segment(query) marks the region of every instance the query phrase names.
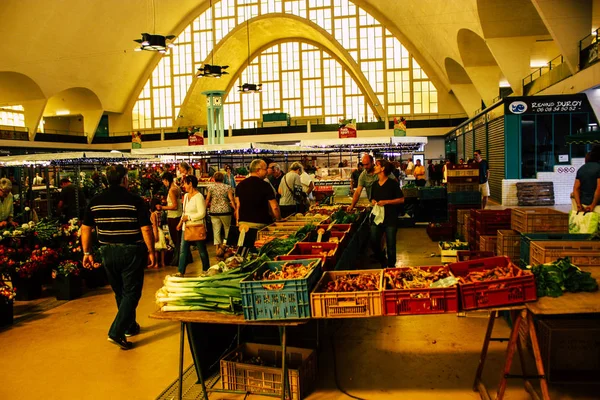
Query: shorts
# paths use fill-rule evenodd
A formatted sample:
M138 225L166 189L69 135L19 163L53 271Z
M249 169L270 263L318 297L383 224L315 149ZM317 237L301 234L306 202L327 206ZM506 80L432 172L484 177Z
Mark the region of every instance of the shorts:
M482 197L489 197L490 195L490 193L489 182L485 182L487 183L479 184L479 190L481 194Z

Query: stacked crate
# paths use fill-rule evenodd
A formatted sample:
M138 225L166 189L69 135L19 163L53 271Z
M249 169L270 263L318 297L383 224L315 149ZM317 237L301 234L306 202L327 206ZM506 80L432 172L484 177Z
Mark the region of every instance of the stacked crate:
M479 246L479 250L485 252L491 252L495 255L499 255L500 254L496 254L497 248L497 242L498 238L497 236L489 235L484 235L479 238L480 242Z
M514 208L511 219L511 228L521 233L568 233L568 214L549 208Z
M505 256L509 258L514 264L518 265L520 258L520 245L521 237L520 233L514 230L510 229L502 229L497 231L497 240L496 255L501 256Z
M465 223L465 215L467 215L467 219L468 221L468 216L470 212L470 209L459 209L455 210L449 210L450 214L450 222L456 221L456 227L457 236L464 241L468 241L467 237L468 235L467 229Z
M471 210L470 218L470 222L469 242L472 249L476 250L480 249L480 236L496 236L499 229L510 229L511 225L511 209L507 209L505 210Z
M459 225L464 219L459 219L458 210L480 209L481 197L479 190L479 169L477 164L460 164L450 166L447 172L447 188L448 216L450 221L455 227L457 233L462 237L466 239L469 231L465 232L464 223L459 229Z

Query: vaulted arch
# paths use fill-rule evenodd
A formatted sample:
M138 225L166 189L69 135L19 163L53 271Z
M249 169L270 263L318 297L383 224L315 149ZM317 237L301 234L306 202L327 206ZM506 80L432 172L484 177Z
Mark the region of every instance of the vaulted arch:
M451 58L446 58L444 64L451 86L451 88L455 95L463 106L469 116L473 116L475 110L479 109L481 104L481 97L463 66L455 60Z

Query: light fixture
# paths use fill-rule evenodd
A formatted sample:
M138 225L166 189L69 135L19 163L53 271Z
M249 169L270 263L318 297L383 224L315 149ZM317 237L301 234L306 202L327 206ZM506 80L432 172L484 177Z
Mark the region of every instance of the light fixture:
M262 91L262 84L245 83L238 87L238 92L245 93L258 93ZM250 67L250 55L251 57L250 48L250 42L249 23L249 19L246 18L246 8L244 8L244 16L246 19L247 43L247 49L248 53L246 73L246 78L251 74Z
M214 52L215 50L214 43L216 43L215 25L214 20L214 15L215 15L212 3L212 0L210 2L210 6L212 18L212 36L213 48L211 52L211 64L207 64L201 65L198 69L199 72L195 76L199 78L206 77L220 78L223 75L228 73L223 71L229 67L227 65L223 66L215 65L214 62Z
M134 50L137 51L152 51L161 53L165 55L169 53L169 49L175 46L169 42L177 37L173 35L162 35L156 34L156 8L153 0L152 0L153 20L153 27L152 34L148 33L141 33L141 39L133 40L141 45Z

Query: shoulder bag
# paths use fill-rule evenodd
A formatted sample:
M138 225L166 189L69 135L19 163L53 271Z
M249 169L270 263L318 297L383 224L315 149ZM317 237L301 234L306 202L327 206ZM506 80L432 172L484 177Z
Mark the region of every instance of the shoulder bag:
M184 241L190 242L206 240L207 236L205 225L202 223L194 223L190 221L185 222L184 237ZM188 197L186 196L183 208L184 210L184 216L188 200Z
M291 192L294 199L297 205L301 209L305 209L308 198L307 194L304 191L302 187L298 187L296 186L292 189L289 185L287 181L286 176L284 176L283 179L289 191Z

